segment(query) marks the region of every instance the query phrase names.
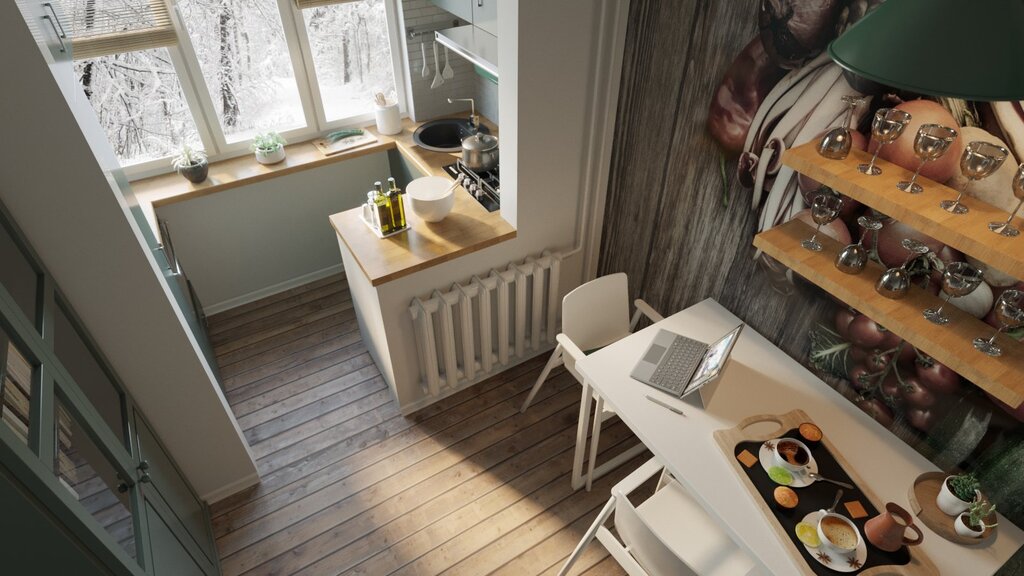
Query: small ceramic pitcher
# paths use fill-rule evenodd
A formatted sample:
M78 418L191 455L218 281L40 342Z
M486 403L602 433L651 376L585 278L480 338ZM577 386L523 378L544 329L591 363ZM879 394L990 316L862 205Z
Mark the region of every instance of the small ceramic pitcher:
M866 539L876 547L884 551L893 552L905 545L912 546L920 544L923 540L923 534L919 528L914 525L912 515L902 507L894 503L886 503L884 512L866 522L864 529ZM917 535L916 539L911 539L906 536L907 529L914 531Z

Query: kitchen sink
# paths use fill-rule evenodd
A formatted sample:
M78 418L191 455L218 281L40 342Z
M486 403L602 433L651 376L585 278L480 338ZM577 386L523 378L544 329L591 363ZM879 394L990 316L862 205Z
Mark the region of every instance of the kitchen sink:
M421 147L428 150L439 152L460 152L462 139L476 132L467 118L444 118L426 122L416 129L413 135L414 142ZM480 125L478 131L488 135L490 131L486 126Z

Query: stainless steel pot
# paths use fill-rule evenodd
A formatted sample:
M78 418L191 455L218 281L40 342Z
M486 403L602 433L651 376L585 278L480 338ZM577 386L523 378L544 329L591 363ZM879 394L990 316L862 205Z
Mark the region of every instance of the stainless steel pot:
M462 161L469 169L480 172L494 169L498 164L498 139L494 136L478 132L462 140Z

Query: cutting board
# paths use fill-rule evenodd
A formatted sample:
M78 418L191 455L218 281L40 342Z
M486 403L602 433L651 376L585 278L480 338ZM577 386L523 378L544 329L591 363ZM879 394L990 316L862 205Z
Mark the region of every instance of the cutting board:
M806 556L803 546L798 544L787 524L795 524L791 512L783 511L769 503L763 494L766 485L757 476L758 487L753 479L754 473L768 477L758 462L747 468L738 459L741 446L754 447L761 443L776 439L796 430L802 423L814 423L803 410L795 410L781 415L756 415L746 418L734 428L715 432L714 437L733 468L739 475L763 517L750 520L767 522L778 536L778 545L783 547L801 569L800 575L815 576L824 573L841 574L824 567ZM835 470L831 476L838 480L848 480L858 488L853 492L854 498L868 500L862 503L870 512L869 516L854 521L863 532L863 523L885 504L874 493L830 442L827 428L820 427L823 433L822 441L811 449L823 475L829 477L829 469ZM868 560L864 568L850 573L867 576L876 575L933 576L939 572L919 547L910 548L909 562L901 565L872 565L872 558L877 558L883 553L868 543ZM816 481L812 486L796 490L802 502L810 497L812 488L827 490L827 494L834 496L837 486ZM775 424L774 428L765 432L756 432L751 428L763 423ZM802 519L803 504L795 510ZM826 497L827 502L819 507L828 507L832 498ZM842 502L849 502L851 490ZM846 513L841 503L839 512ZM819 489L818 500L822 497ZM816 501L812 508L818 507Z
M369 144L378 142L376 136L365 130L363 134L340 139L336 142L330 143L324 138L320 138L313 141L314 146L325 156L329 156Z

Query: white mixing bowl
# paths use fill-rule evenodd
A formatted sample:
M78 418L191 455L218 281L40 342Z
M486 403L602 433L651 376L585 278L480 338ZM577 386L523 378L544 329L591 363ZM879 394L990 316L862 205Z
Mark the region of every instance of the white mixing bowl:
M452 180L444 177L431 176L418 178L410 182L406 190L414 213L427 222L438 222L444 219L453 209L455 198Z

